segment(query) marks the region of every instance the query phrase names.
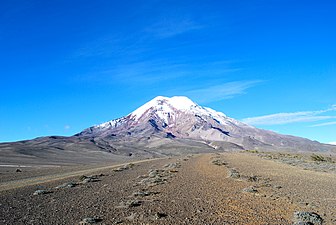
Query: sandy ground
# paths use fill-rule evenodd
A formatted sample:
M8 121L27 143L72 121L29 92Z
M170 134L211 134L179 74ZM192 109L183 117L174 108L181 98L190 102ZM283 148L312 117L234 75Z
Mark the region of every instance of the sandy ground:
M227 153L223 154L205 154L186 157L168 158L142 162L124 166L112 166L101 168L92 168L63 172L55 175L3 181L0 185L0 224L78 224L85 218L93 218L97 224L292 224L293 212L298 211L310 211L318 213L325 219L325 224L335 224L336 186L335 174L324 173L304 170L300 168L263 159L256 156L244 153ZM72 181L75 185L70 187L55 188L60 185ZM37 195L32 194L37 190L45 190L49 193ZM80 175L96 175L89 179ZM239 177L231 175L234 167L235 174L239 173ZM84 182L79 178L86 179L93 182ZM220 165L215 165L213 161L218 161Z

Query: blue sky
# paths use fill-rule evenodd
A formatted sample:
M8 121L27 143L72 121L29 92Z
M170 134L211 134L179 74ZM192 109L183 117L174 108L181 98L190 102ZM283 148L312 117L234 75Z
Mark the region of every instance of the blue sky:
M72 0L36 1L2 0L0 4L0 97L0 141L13 141L49 135L72 135L90 126L126 115L141 105L158 95L168 96L185 95L201 105L221 111L229 116L249 123L258 127L283 133L305 137L327 143L336 141L336 29L336 3L330 0L312 1L263 0L219 1L166 1L152 0L144 1Z

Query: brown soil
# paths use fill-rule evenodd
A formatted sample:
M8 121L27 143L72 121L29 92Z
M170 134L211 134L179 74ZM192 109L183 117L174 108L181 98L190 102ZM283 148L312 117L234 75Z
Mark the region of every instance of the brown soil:
M291 224L294 211L300 210L317 212L326 220L326 224L334 224L335 213L336 183L335 174L307 171L287 165L263 159L253 155L238 153L230 154L203 154L190 157L168 158L151 161L146 161L115 171L115 166L63 173L49 177L45 176L41 179L10 181L1 184L0 199L0 224L79 224L84 218L91 217L97 219L97 224L250 224ZM79 179L80 175L97 175L93 182L81 183ZM76 187L55 189L58 185L72 181L77 183ZM239 179L228 176L233 167L241 174ZM44 189L52 192L40 195L33 195L34 191ZM214 165L213 160L219 160L224 164ZM242 191L252 186L254 191Z

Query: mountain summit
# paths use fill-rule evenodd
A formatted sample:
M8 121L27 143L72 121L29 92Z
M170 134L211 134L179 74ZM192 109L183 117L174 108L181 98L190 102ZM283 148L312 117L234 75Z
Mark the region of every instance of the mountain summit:
M252 128L250 126L228 117L224 114L209 108L200 106L188 98L183 96L166 97L158 96L145 104L126 116L118 119L109 121L96 126L90 127L78 135L91 136L98 136L105 137L111 135L138 135L152 134L169 133L171 137L188 138L210 140L216 140L220 141L230 136L230 132L239 127Z
M170 139L195 141L205 143L214 148L218 148L228 146L241 149L283 149L290 150L292 149L305 151L326 150L329 146L317 142L302 138L287 135L283 135L270 131L259 129L229 117L222 112L218 112L210 108L200 106L188 98L183 96L166 97L158 96L124 117L106 122L89 128L76 135L79 137L88 137L106 141L113 145L118 140L127 140L133 143L134 140L141 142L145 139L148 146L151 142L150 139L166 138Z

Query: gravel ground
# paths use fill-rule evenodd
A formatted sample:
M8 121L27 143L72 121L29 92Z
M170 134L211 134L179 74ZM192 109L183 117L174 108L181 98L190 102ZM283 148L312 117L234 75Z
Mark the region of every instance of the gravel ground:
M56 177L47 182L43 180L38 184L25 181L25 186L17 180L18 187L12 186L3 189L0 193L0 224L154 224L292 224L294 212L307 210L318 213L329 224L336 224L332 219L335 215L335 175L331 174L308 171L241 153L233 154L206 154L174 158L168 158L100 169L92 169ZM299 203L298 199L307 201L308 205Z
M326 155L328 154L321 155L312 153L312 154L305 153L305 154L284 153L268 152L260 152L262 153L255 152L257 156L261 157L262 158L276 161L288 164L293 166L297 166L302 168L302 169L322 172L335 173L336 175L336 156L334 155ZM313 156L322 156L323 161L317 161L312 159Z
M325 224L336 224L336 174L332 171L323 171L323 172L308 170L296 165L289 165L282 161L274 161L260 158L259 156L243 153L238 153L236 154L229 154L225 155L225 160L229 161L228 167L236 168L239 172L244 174L248 177L254 176L263 178L264 180L268 180L269 185L260 185L260 190L264 193L266 198L275 199L288 199L289 201L303 210L317 213L323 217Z

